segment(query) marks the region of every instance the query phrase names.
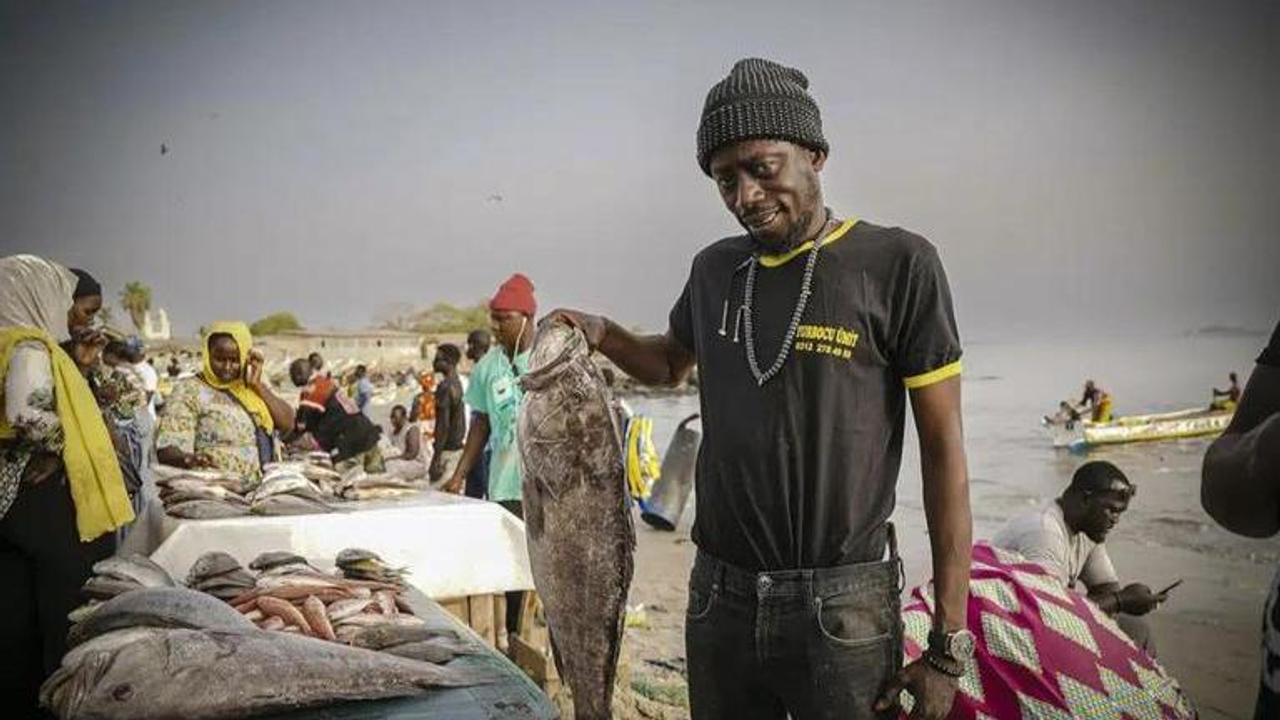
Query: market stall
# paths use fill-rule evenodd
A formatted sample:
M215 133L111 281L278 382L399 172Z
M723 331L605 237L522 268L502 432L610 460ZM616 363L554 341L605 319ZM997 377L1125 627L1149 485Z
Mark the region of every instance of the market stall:
M152 527L140 534L154 538L155 548L135 548L172 573L184 573L199 556L210 549L221 549L245 563L262 552L285 548L309 558L330 558L344 548L355 546L373 549L390 563L413 568L405 581L431 599L447 599L533 589L522 522L496 504L426 489L412 498L345 502L339 511L324 514L188 520L172 517L155 507L138 521Z

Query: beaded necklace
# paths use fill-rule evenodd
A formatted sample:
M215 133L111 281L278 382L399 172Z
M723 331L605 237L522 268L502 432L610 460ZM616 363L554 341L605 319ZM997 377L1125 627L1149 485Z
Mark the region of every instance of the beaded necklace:
M760 387L780 372L788 357L810 296L813 277L821 244L821 239L831 221L831 210L827 209L826 220L810 252L802 279L798 299L789 324L784 336L779 353L771 366L762 372L756 354L753 316L755 279L760 265L760 257L757 253L751 259L745 284L743 309L745 330L745 345L748 364L753 376Z

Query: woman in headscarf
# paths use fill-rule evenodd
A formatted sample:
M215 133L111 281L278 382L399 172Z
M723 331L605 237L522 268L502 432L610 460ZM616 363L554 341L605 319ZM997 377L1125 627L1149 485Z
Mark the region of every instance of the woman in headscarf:
M38 685L62 660L69 623L66 614L80 604L80 587L90 577L92 565L113 552L114 531L134 519L109 432L89 387L76 363L58 343L72 337L74 355L92 359L102 345L88 326L102 303L101 291L86 273L77 274L55 263L28 254L0 258L0 378L3 382L3 414L0 418L0 583L0 649L9 659L9 668L0 673L0 697L16 700L20 715L36 712Z
M243 322L217 322L208 327L203 345L203 368L198 375L179 382L167 400L159 424L156 441L157 457L161 463L178 467L215 469L248 479L252 483L261 477L262 466L274 457L274 429L291 430L294 424L294 409L271 391L262 376L263 358L252 350L252 336Z

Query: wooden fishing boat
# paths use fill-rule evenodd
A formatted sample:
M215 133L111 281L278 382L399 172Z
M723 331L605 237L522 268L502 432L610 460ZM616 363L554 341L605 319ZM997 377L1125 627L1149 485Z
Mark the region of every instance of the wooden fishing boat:
M1043 423L1053 439L1054 446L1078 449L1110 444L1157 441L1215 435L1222 433L1228 425L1233 414L1232 410L1195 408L1165 413L1119 417L1109 422L1099 423L1083 420L1072 423Z

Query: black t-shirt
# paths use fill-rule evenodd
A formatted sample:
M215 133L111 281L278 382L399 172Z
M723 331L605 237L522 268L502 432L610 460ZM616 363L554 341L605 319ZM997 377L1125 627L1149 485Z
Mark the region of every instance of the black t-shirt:
M1257 364L1275 367L1280 367L1280 323L1278 323L1272 334L1268 345L1262 352L1257 359Z
M876 560L882 556L886 523L893 510L903 439L906 387L920 387L959 373L961 351L947 279L933 245L906 230L859 222L845 233L833 232L820 250L808 305L797 331L794 349L779 374L760 387L749 370L738 310L743 303L747 272L744 263L755 249L747 235L721 240L696 255L687 284L670 314L671 334L697 357L704 435L698 460L695 542L703 550L733 565L755 570L821 567ZM794 311L808 254L801 251L785 262L763 262L756 279L754 304L757 357L762 370L773 364Z

